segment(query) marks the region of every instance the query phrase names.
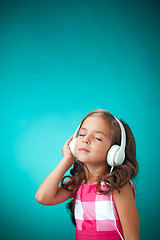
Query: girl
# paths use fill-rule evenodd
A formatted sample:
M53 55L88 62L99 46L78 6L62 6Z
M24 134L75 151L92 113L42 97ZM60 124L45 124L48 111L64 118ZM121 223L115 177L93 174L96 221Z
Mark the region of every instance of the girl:
M105 110L101 109L90 112L82 121L76 134L77 136L74 149L71 149L71 143L73 143L73 135L68 139L62 148L63 158L57 166L47 177L41 185L38 190L35 197L38 202L44 205L53 205L61 203L68 199L73 198L67 205L70 211L72 220L76 227L75 239L78 240L118 240L122 239L129 240L140 240L140 226L138 213L135 200L135 189L134 185L130 180L134 178L138 172L138 164L136 160L136 154L135 141L132 133L128 125L121 120L117 119ZM66 172L73 164L73 168L70 170L71 176L67 176L63 177ZM70 178L65 181L63 180L67 177ZM116 144L120 146L115 147ZM61 185L59 185L61 180Z

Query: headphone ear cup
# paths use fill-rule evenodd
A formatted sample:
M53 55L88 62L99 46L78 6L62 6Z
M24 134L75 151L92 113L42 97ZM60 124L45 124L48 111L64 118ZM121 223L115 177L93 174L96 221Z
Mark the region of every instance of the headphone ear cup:
M120 148L120 146L118 145L112 145L108 152L107 157L107 163L111 166L115 166L116 164L115 159L116 161L116 155L118 151Z
M75 147L77 138L76 138L72 139L72 140L69 144L69 145L70 150L72 154L76 159L75 152Z
M115 158L115 163L116 165L120 165L124 162L125 158L125 154L124 150L120 148L117 152Z

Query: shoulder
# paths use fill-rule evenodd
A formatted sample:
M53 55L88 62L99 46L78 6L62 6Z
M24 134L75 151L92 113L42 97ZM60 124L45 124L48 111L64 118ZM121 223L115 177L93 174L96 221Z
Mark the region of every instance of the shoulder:
M139 217L135 199L134 188L134 187L133 183L127 183L126 185L121 188L120 193L118 191L114 191L113 194L114 201L116 205L116 207L122 226L124 233L126 239L129 239L131 235L136 237L133 239L139 239L140 225L139 221Z
M114 190L113 192L113 196L116 198L118 197L122 197L123 195L123 197L127 196L125 197L129 196L133 197L135 200L136 194L135 187L133 183L130 181L130 182L124 185L120 190L120 193L118 190Z
M123 216L123 215L127 214L132 211L138 211L136 210L137 208L135 199L135 195L132 187L130 183L128 183L122 187L119 193L116 189L113 193L113 198L116 205L117 210L119 214Z

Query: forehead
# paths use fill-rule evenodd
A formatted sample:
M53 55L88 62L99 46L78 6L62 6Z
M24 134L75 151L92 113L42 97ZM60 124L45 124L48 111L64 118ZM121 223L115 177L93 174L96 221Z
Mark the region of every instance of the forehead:
M86 118L83 123L81 127L82 128L86 128L88 130L98 131L102 131L102 132L106 133L110 132L110 126L109 122L100 116L90 116Z

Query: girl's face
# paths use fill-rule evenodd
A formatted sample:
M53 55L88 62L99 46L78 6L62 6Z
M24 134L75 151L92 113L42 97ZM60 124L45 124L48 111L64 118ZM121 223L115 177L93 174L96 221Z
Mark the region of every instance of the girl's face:
M102 164L106 163L107 152L111 146L111 132L109 123L101 117L99 116L89 116L83 123L79 131L79 135L77 140L76 142L75 153L78 160L85 163L92 164Z

